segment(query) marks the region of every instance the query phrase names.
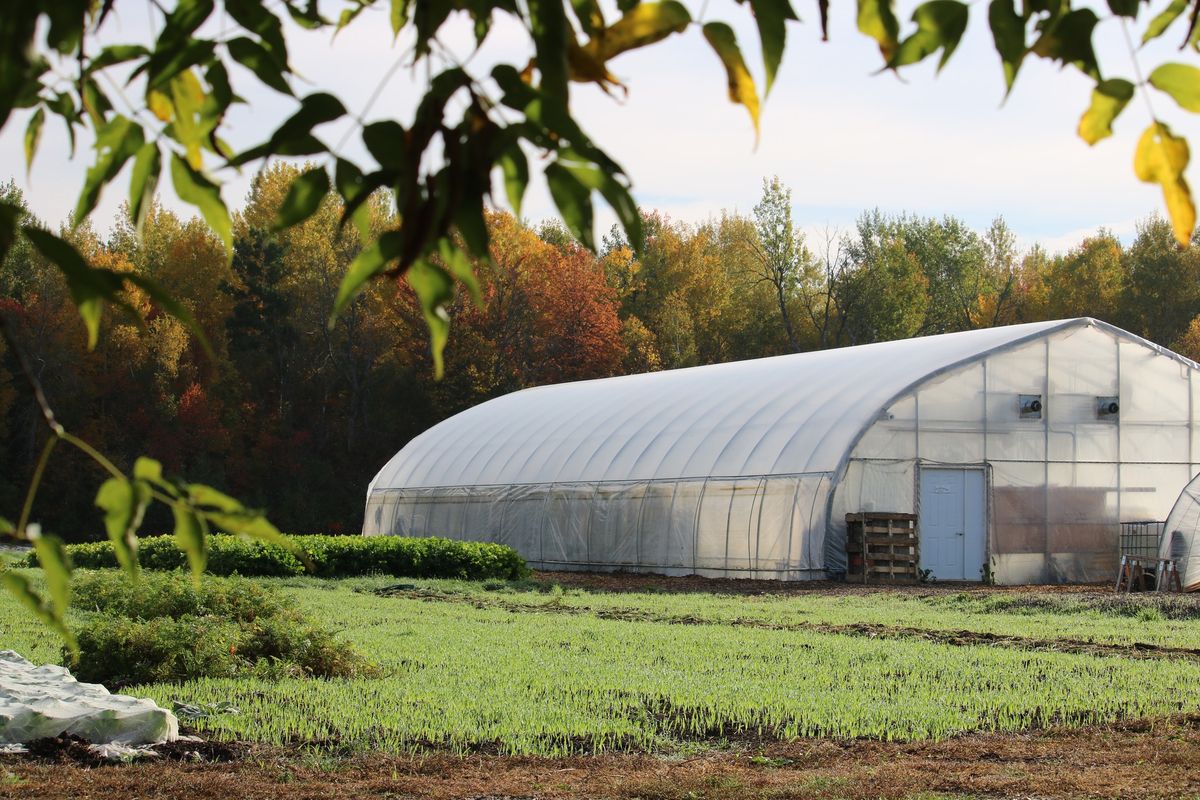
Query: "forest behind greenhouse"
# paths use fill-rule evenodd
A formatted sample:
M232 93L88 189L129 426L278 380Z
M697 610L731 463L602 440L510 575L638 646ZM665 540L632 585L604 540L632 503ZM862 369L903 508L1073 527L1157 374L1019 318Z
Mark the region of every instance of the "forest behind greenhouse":
M209 355L176 318L160 313L145 296L130 296L134 316L107 313L97 349L89 352L79 315L58 269L20 240L0 271L0 302L62 422L121 463L146 452L172 472L225 488L251 505L266 507L277 527L294 532L357 533L370 476L409 439L453 413L510 391L550 383L683 367L1025 322L1083 316L1103 319L1196 359L1200 355L1200 252L1179 249L1167 220L1147 217L1126 242L1101 229L1064 253L1020 244L1001 217L981 231L956 218L865 210L852 230L820 230L819 221L794 220L789 191L779 180L764 180L762 199L750 213L724 212L701 223L686 223L644 208L646 245L637 257L615 227L594 255L556 223L527 224L502 211L488 212L493 261L475 264L480 302L461 291L449 311L452 322L444 379L435 381L424 312L404 279L373 282L331 328L326 324L338 284L361 245L357 233L339 227L340 211L332 197L304 224L276 233L272 224L297 168L278 164L260 175L236 218L233 262L205 224L154 206L140 241L127 218L101 233L88 223L71 230L66 221L31 220L64 234L94 265L151 276L188 307L213 347ZM0 342L0 436L13 444L0 455L0 506L19 505L46 431L12 357ZM94 500L99 468L72 453L53 464L39 512L44 528L70 540L96 538L100 531ZM384 197L371 204L371 227L381 232L397 224ZM25 205L12 182L0 189L0 199ZM169 530L169 514L162 510L144 528Z

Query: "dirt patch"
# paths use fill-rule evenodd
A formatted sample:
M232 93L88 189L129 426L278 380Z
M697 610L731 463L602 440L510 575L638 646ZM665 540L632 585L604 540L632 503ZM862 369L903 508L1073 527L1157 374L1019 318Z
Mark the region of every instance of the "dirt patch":
M1137 642L1127 645L1067 639L1043 639L965 630L942 630L867 623L837 624L801 622L783 624L744 618L714 620L691 616L674 616L633 609L598 609L583 605L571 605L550 599L539 603L522 602L501 597L462 592L420 589L408 583L373 590L375 595L428 601L467 604L479 609L501 609L515 613L543 613L584 616L621 621L648 622L677 625L703 625L748 627L761 629L851 635L890 639L915 639L956 646L994 646L1026 650L1135 658L1164 658L1200 660L1200 649L1176 647Z
M992 586L975 582L940 582L926 583L866 584L836 581L788 581L702 577L697 575L669 576L647 573L613 572L534 571L534 579L540 583L597 592L647 592L751 595L858 594L883 592L897 592L907 594L947 594L965 592L1016 594L1073 594L1100 593L1106 589L1111 590L1111 583L1099 584L1027 585L1019 586Z
M38 762L56 764L68 764L86 767L98 767L112 764L113 760L105 757L91 749L88 741L72 734L64 734L59 736L34 740L26 745L28 753L19 757ZM147 747L147 755L139 757L188 762L215 763L225 763L237 760L249 751L247 747L239 744L205 740L196 741L178 740Z
M47 763L14 756L0 757L0 798L100 798L187 797L192 800L245 798L249 800L352 797L505 798L641 798L663 800L746 798L913 798L925 792L938 795L1046 798L1178 798L1200 794L1200 716L1183 717L1077 730L1059 730L1022 735L969 735L938 743L899 744L867 741L803 740L729 749L680 760L643 755L612 755L563 759L433 755L399 756L371 755L340 759L306 749L247 748L244 759L224 764L155 761L95 769L72 763Z

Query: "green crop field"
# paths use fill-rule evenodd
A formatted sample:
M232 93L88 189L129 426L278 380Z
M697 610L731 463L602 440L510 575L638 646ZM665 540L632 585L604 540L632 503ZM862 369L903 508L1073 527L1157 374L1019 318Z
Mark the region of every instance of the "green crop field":
M381 666L383 677L347 680L210 680L129 688L163 703L230 703L241 711L202 718L196 726L218 737L280 744L311 743L348 750L414 751L426 748L549 755L628 749L677 754L738 739L821 736L891 740L943 739L967 731L1015 731L1052 726L1077 726L1200 710L1200 639L1200 607L1185 597L1158 604L1088 595L973 592L753 595L672 594L584 592L537 585L409 580L387 597L372 592L397 583L396 579L285 579L267 581L294 597L301 608L353 642ZM0 602L0 644L38 660L57 658L57 643L5 597Z

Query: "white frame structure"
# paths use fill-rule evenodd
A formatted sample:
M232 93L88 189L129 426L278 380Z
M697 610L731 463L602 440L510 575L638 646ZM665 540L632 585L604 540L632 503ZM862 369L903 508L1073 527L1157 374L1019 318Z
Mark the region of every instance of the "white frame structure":
M822 578L845 571L845 513L862 511L918 512L918 467L985 468L988 521L986 574L1003 583L1108 579L1115 567L1120 520L1162 518L1198 466L1197 363L1105 323L1086 318L1011 326L711 366L541 387L500 397L454 416L412 440L378 474L368 490L364 533L446 537L510 543L536 567L643 571L789 579ZM1040 395L1044 409L1037 418L1019 412L1021 395ZM1102 419L1096 405L1098 397L1119 397L1120 413Z

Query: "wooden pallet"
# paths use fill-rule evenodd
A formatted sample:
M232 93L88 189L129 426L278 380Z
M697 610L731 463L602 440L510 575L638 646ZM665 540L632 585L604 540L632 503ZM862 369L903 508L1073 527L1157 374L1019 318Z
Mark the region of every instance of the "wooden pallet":
M848 579L865 583L909 583L919 581L919 550L916 526L917 515L903 513L859 512L846 515L848 534L847 548L848 556Z

